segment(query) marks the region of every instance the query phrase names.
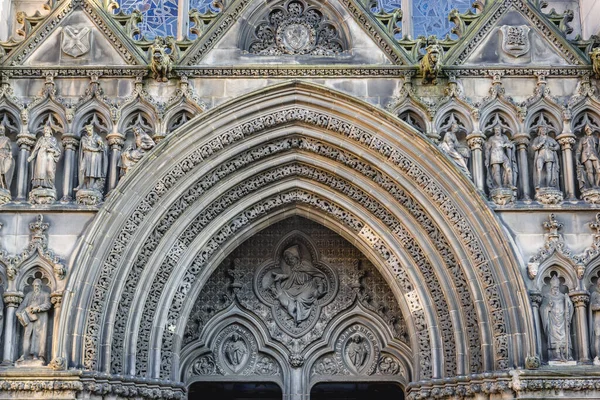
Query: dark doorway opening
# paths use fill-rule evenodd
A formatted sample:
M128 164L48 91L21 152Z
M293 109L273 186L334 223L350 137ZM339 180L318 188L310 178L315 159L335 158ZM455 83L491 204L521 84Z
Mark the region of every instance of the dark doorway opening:
M310 400L404 400L404 392L399 384L391 383L369 382L357 383L350 382L346 383L321 383L317 384L311 389Z
M188 400L204 400L208 399L223 400L248 400L252 399L273 400L282 400L282 390L276 383L257 382L237 382L233 383L227 382L196 382L189 387Z

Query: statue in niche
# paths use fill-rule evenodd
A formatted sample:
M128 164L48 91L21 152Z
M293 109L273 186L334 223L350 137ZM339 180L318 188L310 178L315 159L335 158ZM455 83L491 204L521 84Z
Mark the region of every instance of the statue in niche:
M94 130L94 125L90 124L85 126L86 134L82 137L79 152L79 186L77 190L77 199L78 203L89 204L87 205L97 204L102 200L105 180L108 166L107 147L105 143L102 139Z
M247 346L242 338L238 333L234 332L226 344L224 348L224 353L227 361L230 365L234 367L238 367L242 365L248 352Z
M595 357L594 362L595 365L600 365L600 279L598 279L596 283L590 290L590 324L592 336L592 343L593 353Z
M10 139L5 135L6 131L5 126L0 124L0 205L11 201L10 187L14 170L14 161L12 153L12 149Z
M531 146L535 153L534 160L535 169L534 170L534 183L536 189L547 187L558 188L559 170L558 156L557 152L560 148L559 144L552 137L548 136L548 130L546 126L538 126L538 135L533 141Z
M470 153L469 149L463 146L461 146L457 138L456 134L459 130L459 126L456 122L452 122L450 129L445 133L442 143L439 145L441 150L454 160L463 171L470 177L470 174L467 163Z
M124 176L129 170L132 167L140 161L147 152L154 148L155 144L154 140L139 126L134 126L133 130L135 137L135 147L130 146L121 154L121 176Z
M577 170L579 185L581 190L596 188L600 187L600 157L598 153L598 139L593 135L593 131L589 124L586 124L583 130L585 135L578 142L576 150Z
M286 249L283 253L283 258L278 269L274 270L263 278L262 285L264 289L269 289L275 297L297 325L308 318L317 300L325 295L327 288L327 283L325 274L315 267L311 261L302 259L300 255L300 250L299 246L295 245Z
M564 362L572 360L572 344L570 338L570 328L574 310L573 304L568 295L564 294L559 290L560 286L560 280L555 274L550 281L550 291L544 295L540 306L540 310L543 328L546 336L548 353L548 361L557 361Z
M361 368L365 363L367 359L369 353L369 349L363 337L358 334L354 334L351 338L346 348L346 353L348 358L357 370Z
M488 138L485 144L485 166L487 170L487 186L490 191L490 195L496 203L503 205L513 201L517 175L518 170L516 160L515 147L512 141L502 132L502 127L498 121L492 128L493 134Z
M596 76L596 78L600 79L600 47L596 47L589 53L592 64L593 71Z
M33 360L33 364L44 365L46 360L46 343L48 323L48 312L51 308L51 304L49 296L42 288L42 280L36 279L32 282L33 290L27 294L17 310L16 315L19 321L24 328L23 339L23 353L17 361L17 364L24 364L29 360Z
M35 203L53 203L56 199L55 176L59 159L61 154L61 150L56 139L53 135L51 124L49 123L43 127L43 135L38 139L30 156L26 161L33 162L32 189L30 196L30 202Z

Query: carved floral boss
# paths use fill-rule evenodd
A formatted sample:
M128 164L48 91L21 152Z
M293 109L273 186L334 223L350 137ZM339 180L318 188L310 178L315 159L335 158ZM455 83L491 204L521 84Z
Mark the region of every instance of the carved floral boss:
M273 316L279 327L290 336L300 337L314 326L318 319L322 308L333 300L338 291L338 282L334 272L329 266L307 257L308 252L302 245L293 245L286 248L280 258L261 267L255 277L254 288L260 300L271 307Z

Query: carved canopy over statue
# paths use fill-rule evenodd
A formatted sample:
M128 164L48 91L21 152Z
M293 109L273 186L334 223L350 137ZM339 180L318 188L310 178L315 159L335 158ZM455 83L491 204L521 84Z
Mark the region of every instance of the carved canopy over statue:
M572 345L570 335L570 330L574 309L573 304L569 296L560 292L560 279L555 274L550 281L550 291L544 295L540 308L542 323L547 343L548 355L548 361L559 361L563 362L572 360Z

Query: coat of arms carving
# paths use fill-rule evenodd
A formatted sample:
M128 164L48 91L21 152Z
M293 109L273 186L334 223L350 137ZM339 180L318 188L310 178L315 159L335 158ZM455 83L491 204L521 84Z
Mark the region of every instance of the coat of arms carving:
M502 50L513 57L519 57L529 52L531 46L530 44L529 33L531 28L525 25L513 26L505 25L500 28L502 35Z
M78 28L71 26L67 26L62 30L61 47L62 52L72 57L77 58L89 52L91 45L91 29L87 27Z

